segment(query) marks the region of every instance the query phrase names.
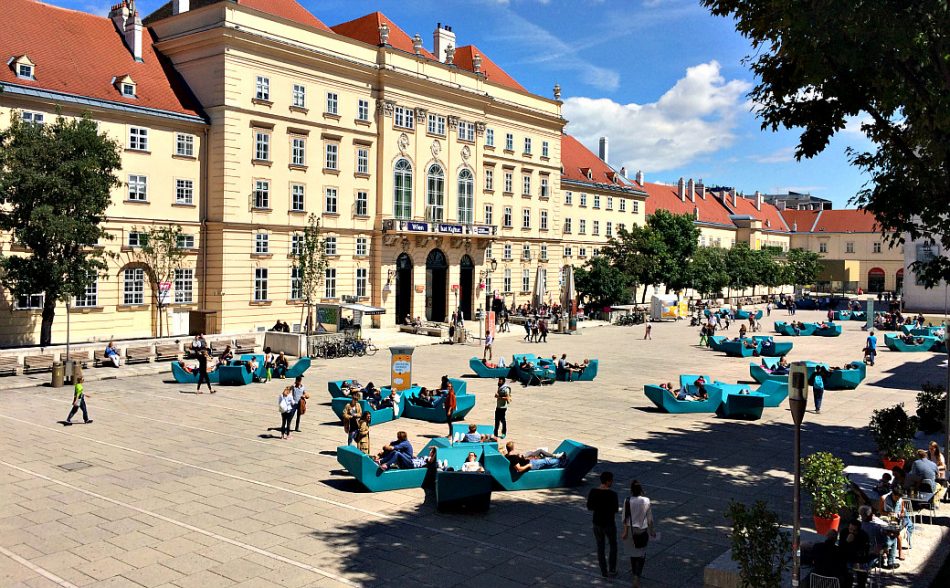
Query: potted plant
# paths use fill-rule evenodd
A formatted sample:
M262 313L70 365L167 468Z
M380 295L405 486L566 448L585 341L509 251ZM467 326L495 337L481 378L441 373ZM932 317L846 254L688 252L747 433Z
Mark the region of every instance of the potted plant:
M919 420L919 429L925 433L935 433L945 429L947 394L943 386L936 385L925 382L922 386L922 391L917 394L917 407L916 414Z
M881 455L884 468L889 470L895 467L904 467L904 448L916 434L917 428L917 418L908 416L902 403L895 406L874 411L869 424L869 428Z
M818 452L808 456L802 460L802 485L811 495L815 528L818 534L825 535L828 531L833 529L837 530L840 522L839 511L844 507L848 481L844 474L844 462L827 452Z
M731 557L738 564L741 583L743 587L776 586L781 585L783 574L789 567L792 555L790 538L782 529L778 515L768 509L765 501L758 501L751 507L732 501L725 516L732 522L731 546Z

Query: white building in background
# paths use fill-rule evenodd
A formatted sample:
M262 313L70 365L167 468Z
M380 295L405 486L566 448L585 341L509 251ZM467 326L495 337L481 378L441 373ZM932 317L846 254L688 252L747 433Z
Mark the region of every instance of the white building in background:
M945 281L934 287L929 289L920 284L911 265L918 260L924 262L939 256L946 254L939 243L930 243L924 240L911 240L909 235L905 235L904 260L905 268L904 273L907 277L904 281L903 288L904 304L906 309L910 311L946 314L950 301L950 289Z

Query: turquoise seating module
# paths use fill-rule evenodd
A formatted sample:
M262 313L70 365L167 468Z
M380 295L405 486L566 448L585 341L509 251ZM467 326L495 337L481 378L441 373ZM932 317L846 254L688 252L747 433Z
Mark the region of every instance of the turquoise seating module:
M690 395L695 395L697 391L695 384L695 382L701 375L686 374L679 376L679 384L681 389L685 388ZM707 375L702 375L707 385L712 382L712 379Z
M505 455L490 446L484 447L484 467L500 488L511 491L546 489L578 485L597 463L598 449L572 440L565 440L555 449L554 453L565 452L565 466L561 468L554 468L517 473Z
M850 320L851 316L851 311L844 310L834 311L834 320L839 321Z
M312 366L312 360L308 357L301 357L294 362L288 369L285 375L286 378L290 378L292 379L302 375Z
M262 381L266 379L266 369L263 354L242 354L237 361L243 362L247 362L253 359L256 361L258 366L253 375Z
M755 336L752 338L759 342L759 352L762 357L781 357L787 355L793 348L793 342L789 341L776 341L772 336Z
M739 320L747 321L752 314L757 321L762 319L763 315L763 310L758 310L753 313L749 311L745 310L738 310L735 314L736 319Z
M776 332L782 334L789 336L810 336L815 333L816 325L813 323L804 323L801 329L797 332L792 324L781 321L776 321L774 327Z
M501 368L497 367L493 368L488 367L483 364L481 359L472 356L469 361L470 368L479 378L493 378L508 377L512 368L508 366Z
M819 325L815 325L815 329L813 333L814 336L831 337L836 337L841 335L843 326L832 323L826 323L826 327L819 327Z
M378 464L369 456L363 453L353 446L338 446L337 451L337 461L361 484L372 492L417 488L421 487L428 471L424 468L401 470L382 470Z
M593 358L580 373L574 372L567 370L556 371L556 379L559 381L567 381L571 382L582 381L593 381L597 376L599 365L599 360Z
M937 338L929 336L915 337L915 343L911 344L905 342L896 335L888 333L884 337L884 342L888 349L900 352L925 352L930 351L938 342ZM920 343L916 342L918 339Z
M768 381L760 385L758 389L754 391L748 384L731 384L717 381L707 387L711 395L714 390L719 394L723 394L723 399L725 394L735 394L747 390L761 395L765 397L764 406L770 408L781 406L788 396L788 385L783 383L774 381Z
M734 357L751 357L758 351L759 345L754 339L748 338L743 338L739 340L728 340L722 343L721 349L727 356ZM747 341L751 346L746 346Z
M862 322L867 320L867 313L864 311L852 311L851 313L850 320L857 321L862 321Z
M332 399L333 398L339 398L344 397L342 390L342 385L345 380L339 380L337 381L328 381L327 383L328 391Z
M716 351L723 351L722 344L727 341L728 341L728 337L715 335L707 337L707 345L711 348Z
M486 472L437 471L435 481L435 497L437 510L441 512L485 512L490 508L494 479Z
M763 385L766 381L773 381L788 384L788 374L773 374L768 370L763 367L761 363L750 363L750 374L753 379ZM778 363L778 358L761 358L770 370ZM805 361L808 368L808 373L809 379L814 372L815 367L820 364L812 361ZM770 362L771 359L774 363Z
M753 420L761 418L764 406L765 396L754 392L747 393L749 394L729 393L725 394L722 402L716 412L718 416L729 418L740 418Z
M215 371L219 372L218 380L220 385L248 385L252 383L253 379L253 374L249 372L244 364L240 363L221 366Z
M671 414L704 413L710 413L715 412L722 400L721 391L714 389L711 385L706 387L709 399L700 401L678 400L668 391L656 385L644 385L644 393L651 402L661 410Z
M414 404L411 399L416 397L422 391L420 387L412 386L402 396L404 406L403 417L435 423L447 423L447 418L444 408L445 396L437 396L431 408ZM476 402L476 396L467 393L467 384L463 380L455 379L450 379L456 394L456 409L453 416L453 420L463 420L474 407Z
M172 375L176 382L182 384L197 384L200 375L196 372L188 372L179 365L177 361L173 361L171 365ZM210 382L215 384L219 383L219 373L218 368L208 373Z
M359 403L364 413L368 411L372 415L370 427L383 423L392 421L404 415L405 409L407 404L406 397L406 393L400 394L400 399L397 411L392 408L388 408L374 409L370 403L366 400L360 400ZM331 399L331 408L337 418L342 419L343 412L350 399L345 397Z
M856 389L861 382L865 379L867 367L863 361L853 361L843 367L845 369L831 371L823 377L826 390L851 390Z

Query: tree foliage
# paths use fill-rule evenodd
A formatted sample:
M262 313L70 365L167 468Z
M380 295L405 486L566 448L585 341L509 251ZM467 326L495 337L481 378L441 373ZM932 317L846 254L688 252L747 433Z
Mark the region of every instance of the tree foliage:
M305 323L308 336L312 327L312 310L314 305L320 298L320 288L323 282L327 266L327 261L325 251L325 240L322 235L318 219L315 214L310 214L296 250L293 254L295 269L298 276L299 292L291 293L304 302L307 319Z
M787 270L786 282L796 286L803 286L815 284L822 269L821 257L818 253L802 249L792 249L785 255L786 272Z
M727 250L717 247L699 247L690 261L688 273L690 277L689 286L703 297L717 297L729 283L729 275L726 262Z
M612 264L606 257L596 256L587 263L585 267L575 269L575 283L580 300L584 300L588 307L597 309L611 305L628 303L631 295L629 286L630 281L627 275L620 269Z
M809 158L825 150L833 136L855 120L862 120L861 130L874 145L868 151L848 149L850 162L870 176L870 183L852 199L875 215L886 238L900 242L905 232L913 238L941 243L945 251L950 249L950 201L945 194L950 181L950 10L946 0L873 0L822 0L810 2L789 2L785 0L701 0L715 15L733 17L738 31L751 40L754 55L746 58L759 81L749 96L756 102L763 129L801 128L796 158ZM950 281L950 257L938 256L931 261L915 262L913 270L930 287L941 279Z
M782 585L782 573L788 569L791 558L791 542L787 534L783 533L777 515L768 509L765 501L758 501L750 508L744 504L732 501L726 516L732 522L732 559L738 563L741 586L745 588L756 588Z
M657 233L665 246L665 253L661 259L662 282L666 285L668 290L680 290L688 287L689 277L687 272L690 259L697 249L700 231L695 225L691 216L687 214L674 214L665 210L659 210L647 219L647 226Z
M12 112L10 126L0 133L0 196L9 203L0 212L0 230L10 231L15 245L25 248L29 255L0 256L0 282L14 297L39 293L44 295L40 344L49 346L57 302L82 294L91 277L107 270L104 251L93 246L110 236L100 227L110 200L110 191L121 184L115 174L121 165L119 146L104 134L100 134L95 123L88 117L76 120L59 116L51 124L37 125L21 121L18 112Z
M159 337L163 336L163 310L168 304L167 298L169 290L162 291L162 284L172 282L176 270L181 269L186 252L181 246L180 239L182 232L181 226L176 225L151 227L147 229L132 228L142 234L144 241L139 248L135 249L131 257L142 264L149 282L153 300L157 310L157 333Z

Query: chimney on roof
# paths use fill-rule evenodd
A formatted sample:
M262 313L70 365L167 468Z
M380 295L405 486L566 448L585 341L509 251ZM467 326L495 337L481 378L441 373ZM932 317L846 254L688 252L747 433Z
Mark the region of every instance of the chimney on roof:
M142 41L143 27L141 19L131 0L124 0L118 4L112 6L109 16L117 30L121 34L126 45L129 49L136 61L142 61Z
M760 211L761 211L763 202L763 197L760 191L757 190L755 193L755 201L756 209Z
M619 172L622 177L626 179L627 177L627 171L624 165L620 168L620 172Z
M475 53L472 60L473 68L474 73L479 74L481 73L482 59L481 54Z
M190 10L190 0L172 0L172 14L176 15Z
M421 36L417 32L412 39L413 43L413 50L416 55L421 55L422 50L423 46L423 41Z
M775 205L778 210L782 211L786 210L787 206L787 204L785 200L775 200Z
M792 232L796 232L798 231L797 222L798 221L794 221L792 227Z
M706 196L704 184L702 177L696 181L696 191L701 199L705 200Z
M738 193L736 189L732 189L731 192L731 198L732 206L733 208L737 208L738 204Z
M696 193L694 180L691 178L688 182L687 190L690 201L695 203L696 199Z
M438 23L437 27L433 34L434 44L434 53L437 59L442 60L444 63L451 64L454 59L454 48L456 45L456 36L449 25L442 26L442 23ZM450 57L449 49L452 49Z
M638 170L635 177L636 183L643 187L644 184L644 174L642 170Z
M608 137L604 136L599 138L599 158L606 163L608 162L609 148L608 141Z
M678 181L677 187L678 187L677 191L677 195L680 199L680 200L685 202L686 194L685 185L685 181L683 177L680 177Z

